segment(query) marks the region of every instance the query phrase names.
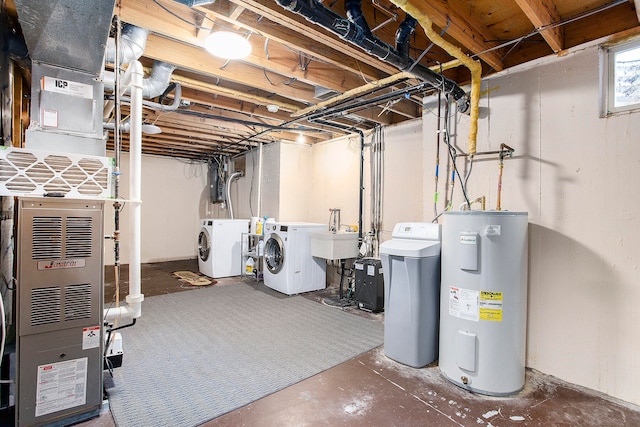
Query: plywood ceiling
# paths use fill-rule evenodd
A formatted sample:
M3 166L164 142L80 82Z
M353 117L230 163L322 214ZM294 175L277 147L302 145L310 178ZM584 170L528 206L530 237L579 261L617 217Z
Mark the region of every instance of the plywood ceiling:
M282 140L293 141L303 134L307 143L315 143L357 130L365 131L379 125L395 124L421 115L421 97L433 89L424 89L395 97L389 93L405 90L419 82L413 78L383 89L351 98L346 105L359 101L359 108L346 108L339 114L311 121L293 114L320 103L319 94L340 94L397 73L398 69L278 5L275 0L220 0L191 7L175 0L117 0L114 13L123 22L150 30L142 60L149 69L155 60L176 65L172 80L182 86L182 106L173 112L144 110L145 121L159 126L163 133L143 136L143 153L205 160L216 154L236 155L259 144ZM481 60L484 76L545 56L560 54L566 49L609 35L627 36L639 32L638 9L640 0L426 0L419 3L445 38L463 49L465 53ZM404 12L388 0L362 0L362 10L369 26L377 38L393 46L398 25L405 17ZM224 61L204 51L204 40L209 33L219 29L229 29L247 35L254 49L245 60ZM410 58L419 58L422 65L435 68L453 59L426 39L419 25L410 39ZM464 68L454 68L442 72L460 85L468 83L469 75ZM318 3L346 17L343 0L326 0ZM267 111L268 104L278 105L278 112ZM171 103L171 94L155 102ZM382 95L382 100L368 104L363 102ZM126 151L128 141L125 133L123 141Z

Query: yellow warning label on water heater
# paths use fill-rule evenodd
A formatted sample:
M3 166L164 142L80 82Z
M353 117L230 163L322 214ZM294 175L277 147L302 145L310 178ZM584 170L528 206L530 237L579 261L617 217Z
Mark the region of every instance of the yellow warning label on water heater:
M480 300L497 300L502 301L503 297L502 296L502 292L484 291L480 291Z
M479 306L479 314L480 320L493 321L502 322L503 304L503 292L487 291L480 291Z

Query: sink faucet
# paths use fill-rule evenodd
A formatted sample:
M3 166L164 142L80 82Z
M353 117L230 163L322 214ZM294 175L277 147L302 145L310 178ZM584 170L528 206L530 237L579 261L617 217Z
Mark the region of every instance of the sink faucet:
M340 208L332 208L334 209L329 209L331 213L330 216L329 222L330 222L329 226L329 230L335 233L340 230ZM333 223L331 225L331 223L332 218L333 219Z

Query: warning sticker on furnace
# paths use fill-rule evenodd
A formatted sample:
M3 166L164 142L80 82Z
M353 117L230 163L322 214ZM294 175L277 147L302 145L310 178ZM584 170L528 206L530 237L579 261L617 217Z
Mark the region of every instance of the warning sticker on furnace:
M88 361L87 357L66 361L37 366L37 378L35 402L31 402L31 406L35 403L35 416L37 417L86 404L87 371Z
M503 292L487 291L480 291L479 310L479 314L480 320L493 321L502 322L503 306Z

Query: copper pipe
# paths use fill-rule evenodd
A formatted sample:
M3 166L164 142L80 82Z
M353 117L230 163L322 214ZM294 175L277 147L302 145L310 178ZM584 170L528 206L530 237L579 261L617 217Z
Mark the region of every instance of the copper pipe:
M502 181L503 169L504 167L503 158L502 156L500 157L499 170L498 182L497 197L497 205L496 210L499 211L501 210L501 199Z

